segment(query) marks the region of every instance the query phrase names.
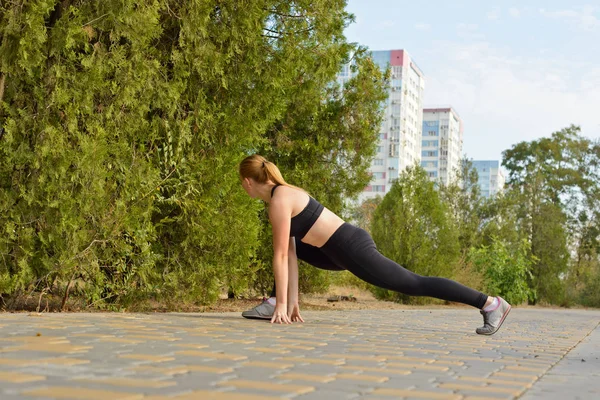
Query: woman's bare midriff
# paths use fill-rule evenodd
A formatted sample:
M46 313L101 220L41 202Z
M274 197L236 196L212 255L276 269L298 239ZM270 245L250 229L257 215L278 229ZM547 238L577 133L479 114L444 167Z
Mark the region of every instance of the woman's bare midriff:
M301 240L303 242L316 247L322 247L334 233L344 222L341 218L326 208L324 208L321 214L307 233Z

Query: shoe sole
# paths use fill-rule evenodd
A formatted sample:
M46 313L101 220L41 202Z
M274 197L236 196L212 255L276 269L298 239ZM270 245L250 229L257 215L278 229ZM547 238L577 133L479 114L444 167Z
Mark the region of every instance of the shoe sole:
M505 319L509 313L512 308L509 304L509 306L507 310L506 310L501 319L496 330L493 331L488 333L479 333L482 335L492 335L496 333L499 330L503 323Z
M267 320L271 320L272 318L272 316L252 316L242 315L244 318L251 319Z

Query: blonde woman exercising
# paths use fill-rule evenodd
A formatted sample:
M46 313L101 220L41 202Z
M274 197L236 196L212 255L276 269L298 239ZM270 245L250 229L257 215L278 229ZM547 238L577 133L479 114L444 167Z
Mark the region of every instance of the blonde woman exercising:
M244 317L268 319L273 323L303 322L298 303L298 258L318 268L330 270L347 270L364 281L382 288L414 296L427 296L449 301L467 304L480 309L485 324L475 330L479 334L492 335L499 329L512 307L501 297L491 297L452 280L444 278L419 276L379 253L370 235L364 230L347 223L301 189L286 183L276 165L259 155L253 155L246 158L240 163L239 172L243 188L250 197L260 199L268 203L268 212L273 234L273 266L276 290L275 299L268 300L254 309L244 313Z

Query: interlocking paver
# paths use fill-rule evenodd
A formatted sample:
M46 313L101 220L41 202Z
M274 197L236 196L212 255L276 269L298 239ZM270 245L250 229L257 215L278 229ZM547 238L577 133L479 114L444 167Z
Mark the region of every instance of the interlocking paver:
M208 314L124 314L120 313L42 314L0 314L0 399L26 398L141 399L151 400L184 399L246 400L284 398L302 400L419 398L464 400L530 398L545 398L571 382L578 382L562 398L576 397L579 392L585 399L598 393L597 387L591 387L577 377L588 376L597 364L600 335L588 335L599 330L600 311L580 310L514 309L500 332L490 337L477 336L473 331L481 322L477 313L465 308L433 309L304 312L306 324L276 325L241 318L238 313ZM586 349L586 362L572 359L567 369L575 371L570 375L559 368L585 337L594 338L596 346ZM553 379L544 379L559 370Z
M47 378L42 375L34 375L26 374L15 372L10 372L0 371L0 382L22 383L36 381L44 380Z
M30 396L36 396L48 398L67 399L78 399L101 400L109 399L114 400L136 400L144 398L142 393L132 393L103 390L90 389L74 387L48 387L48 388L25 391L24 394Z

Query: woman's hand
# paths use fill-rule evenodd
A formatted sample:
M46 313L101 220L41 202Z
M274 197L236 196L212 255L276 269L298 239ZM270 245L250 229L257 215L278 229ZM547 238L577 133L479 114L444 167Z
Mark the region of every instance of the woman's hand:
M304 322L303 318L301 317L298 304L295 304L295 305L288 307L288 316L291 322Z
M271 322L272 323L280 323L290 324L291 322L288 316L287 311L287 305L285 304L281 304L277 301L276 305Z

